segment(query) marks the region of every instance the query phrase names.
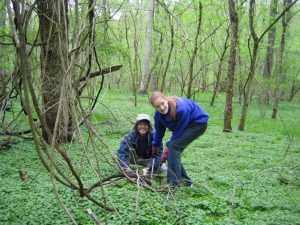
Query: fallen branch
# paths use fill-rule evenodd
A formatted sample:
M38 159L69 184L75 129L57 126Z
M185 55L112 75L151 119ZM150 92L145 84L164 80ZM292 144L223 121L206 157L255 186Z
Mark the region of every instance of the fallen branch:
M1 150L8 149L14 144L17 144L19 142L8 140L3 141L5 142L0 143L0 148Z
M104 75L105 74L117 71L118 70L123 66L121 65L116 65L118 66L113 66L108 68L102 69L102 70L90 73L86 76L83 77L76 81L78 82L82 82L95 77Z
M112 175L101 180L96 182L88 187L89 188L84 189L84 195L86 195L90 193L91 191L97 187L101 186L102 184L104 185L113 180L115 181L117 179L127 178L130 182L137 183L137 180L139 177L141 185L140 183L140 185L147 189L154 191L154 189L150 188L151 184L151 181L149 175L140 175L135 172L131 171L131 173L120 173Z
M87 211L90 216L97 225L102 225L102 223L101 222L91 209L88 208Z
M28 134L32 132L31 131L30 129L28 130L17 132L4 131L6 130L2 131L0 131L0 137L1 135L4 136L14 136L25 139L30 140L34 139L33 138L29 136L24 136L24 134Z

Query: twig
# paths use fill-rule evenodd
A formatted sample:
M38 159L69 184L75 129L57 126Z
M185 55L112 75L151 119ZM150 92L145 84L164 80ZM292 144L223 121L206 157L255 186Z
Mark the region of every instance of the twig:
M140 192L141 188L140 181L140 177L138 174L137 181L137 186L136 201L136 205L135 209L134 216L132 219L132 223L130 224L134 225L138 214L139 208Z
M30 129L23 131L15 132L5 131L7 130L0 131L0 135L15 136L21 136L25 134L28 134L32 132L31 129Z
M172 16L176 21L183 32L185 36L185 38L184 42L187 40L189 40L189 37L187 33L180 22L179 21L175 15L171 12L170 11L166 5L165 4L165 3L158 0L156 1Z
M205 185L203 184L198 184L202 187L203 187L214 195L217 196L212 190Z
M289 142L287 147L285 151L285 153L283 159L285 159L287 155L289 150L294 138L292 134L291 136L290 133L289 133L285 123L283 119L283 115L279 112L279 117L282 124L287 134Z
M97 225L102 225L101 221L100 221L93 211L89 208L88 207L87 211L90 216L94 221Z
M91 73L86 76L83 77L76 81L78 82L82 82L97 76L103 75L109 73L119 70L122 66L123 65L116 65L118 66L114 66L107 68L106 68L102 70L94 72Z
M233 189L232 198L230 211L229 213L229 217L227 223L227 225L230 225L231 215L232 217L234 207L235 205L235 197L237 184L236 179L233 187Z

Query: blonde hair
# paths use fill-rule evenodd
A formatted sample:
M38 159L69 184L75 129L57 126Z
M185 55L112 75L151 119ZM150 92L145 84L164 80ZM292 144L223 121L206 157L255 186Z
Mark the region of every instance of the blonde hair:
M172 120L175 120L176 118L176 105L177 107L176 101L178 98L179 97L171 96L167 96L166 98L162 92L156 91L154 92L153 92L149 100L150 100L151 105L153 106L154 101L159 98L161 98L167 100L170 105L170 116Z

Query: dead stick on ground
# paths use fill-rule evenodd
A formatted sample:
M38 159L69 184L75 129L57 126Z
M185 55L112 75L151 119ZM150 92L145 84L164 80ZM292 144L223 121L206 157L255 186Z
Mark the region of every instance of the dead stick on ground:
M91 209L88 208L87 211L90 216L94 221L97 225L102 225L102 224L98 218Z
M235 181L233 189L232 201L231 204L232 202L229 214L229 216L227 224L229 225L230 223L231 218L233 213L233 211L235 204L235 196L237 184L237 182Z

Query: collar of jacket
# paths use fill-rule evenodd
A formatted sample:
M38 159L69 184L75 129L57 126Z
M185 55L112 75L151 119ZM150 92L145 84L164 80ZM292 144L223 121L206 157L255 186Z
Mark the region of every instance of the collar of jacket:
M126 141L128 141L132 144L136 145L138 141L138 132L134 129L133 129L128 136L128 140ZM148 132L147 137L148 135L147 139L148 137L148 145L151 145L152 141L153 137L152 139L154 132L152 131L150 132Z

